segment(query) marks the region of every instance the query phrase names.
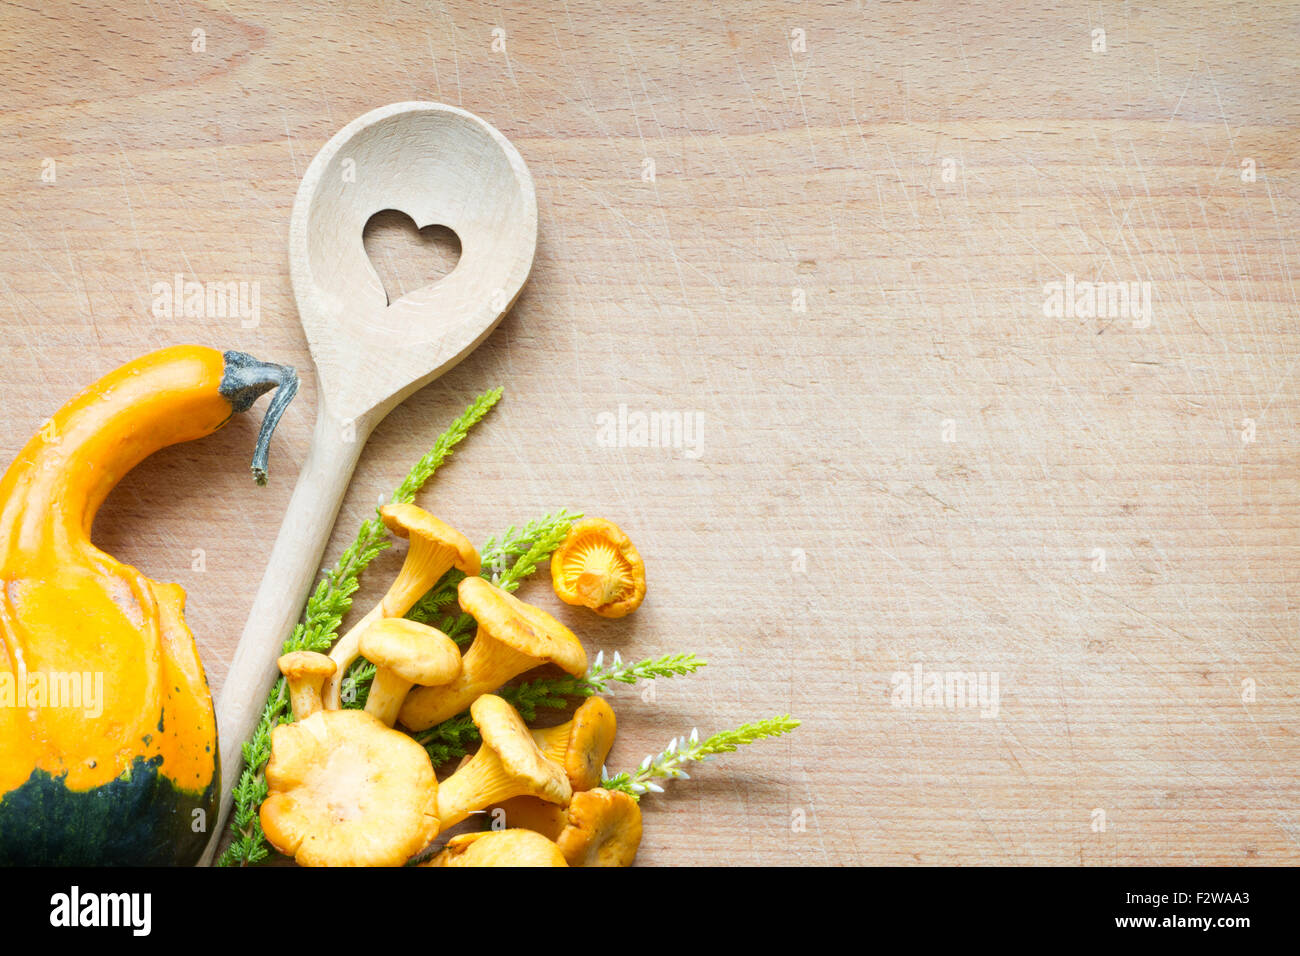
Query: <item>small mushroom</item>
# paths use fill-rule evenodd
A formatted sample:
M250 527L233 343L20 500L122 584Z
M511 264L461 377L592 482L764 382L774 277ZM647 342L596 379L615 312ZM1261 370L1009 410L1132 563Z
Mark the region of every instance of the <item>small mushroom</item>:
M381 517L390 533L410 541L407 557L396 580L381 603L385 617L401 617L445 574L454 567L467 575L476 576L480 571L480 560L476 549L465 536L420 507L407 503L394 503L379 508Z
M562 766L549 759L542 753L516 710L501 697L485 693L473 702L469 711L482 739L482 744L476 753L440 785L438 797L438 816L444 829L464 820L472 813L517 796L531 796L556 804L567 804L572 795L572 790Z
M461 580L458 590L460 607L476 619L478 626L474 641L464 655L460 676L444 686L416 688L409 693L399 715L400 723L413 730L425 730L462 712L481 695L495 690L516 676L548 662L553 663L574 676L582 676L587 670L587 658L580 642L570 630L546 612L525 603L480 577L474 576Z
M393 726L400 708L412 685L431 686L448 683L461 672L461 656L455 642L435 628L402 617L380 619L369 626L360 638L359 649L362 655L376 666L376 673L370 688L365 710L389 727Z
M627 793L597 788L574 795L567 812L567 825L555 840L570 866L593 867L629 867L635 858L642 835L641 813L637 802Z
M308 651L297 651L281 656L278 660L278 667L287 680L294 720L302 720L322 709L321 691L324 681L335 672L336 664L326 655Z
M646 587L644 563L632 542L613 522L599 518L587 518L574 523L562 544L551 556L552 583L556 595L567 604L584 606L607 618L620 618L634 611L645 597Z
M437 810L439 788L427 752L409 736L387 727L361 710L318 711L304 720L278 726L272 733L272 754L265 773L269 794L259 810L261 825L271 845L304 866L399 866L431 842L439 830Z
M341 687L349 669L358 656L360 638L371 623L380 618L400 618L453 567L470 576L477 576L481 570L479 555L467 538L423 509L408 503L394 503L379 508L380 515L389 532L410 542L406 557L398 576L381 601L336 642L329 655L337 664L337 671L326 681L323 691L324 706L330 709L339 709L341 705Z
M600 783L602 771L613 743L617 725L614 711L603 698L591 697L578 707L570 721L550 728L531 730L532 735L544 754L562 765L574 791L591 790Z
M452 838L441 853L421 866L430 867L568 867L567 862L555 843L534 831L507 829L498 831L487 831L464 834Z

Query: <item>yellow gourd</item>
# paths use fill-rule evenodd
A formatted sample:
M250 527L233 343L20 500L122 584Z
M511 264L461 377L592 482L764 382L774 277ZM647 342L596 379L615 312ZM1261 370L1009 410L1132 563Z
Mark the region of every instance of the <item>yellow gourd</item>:
M182 345L154 352L113 371L64 405L21 451L0 482L0 804L0 864L161 864L194 862L206 843L219 781L215 718L201 661L183 614L185 593L179 585L155 582L92 545L89 535L97 509L120 479L141 460L162 447L207 436L272 388L280 387L266 413L254 458L254 476L263 482L270 434L298 384L293 369L258 362L243 354Z

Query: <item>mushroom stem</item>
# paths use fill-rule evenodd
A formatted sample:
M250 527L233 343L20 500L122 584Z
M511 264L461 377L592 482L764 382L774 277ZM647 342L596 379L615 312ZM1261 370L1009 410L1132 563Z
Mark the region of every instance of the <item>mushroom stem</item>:
M336 671L324 684L322 691L323 703L327 709L336 710L342 707L342 685L348 671L359 655L359 643L361 635L370 625L383 616L383 601L373 607L350 629L335 643L329 655L336 665Z
M403 723L415 730L427 729L462 712L481 695L494 692L513 678L538 666L541 662L538 658L524 654L494 639L480 628L476 633L475 639L463 656L461 674L456 680L444 686L418 691L409 697L417 705L410 708L403 718ZM425 710L422 704L432 705Z
M440 785L438 796L438 815L441 828L446 829L467 819L471 814L519 794L518 786L492 749L484 746L474 756Z
M607 570L593 570L589 569L580 574L574 583L574 589L590 606L601 606L611 601L620 593L620 582Z
M567 824L567 808L532 797L519 796L493 806L490 810L490 819L495 830L502 824L508 829L524 829L536 832L551 840L556 840Z
M414 681L405 679L394 671L386 668L377 668L367 699L365 711L391 728L396 721L398 713Z
M412 542L408 551L409 562L404 562L398 577L381 602L382 612L385 617L398 617L404 615L411 606L455 565L458 554L457 550L437 541L432 541L416 537Z
M311 680L303 679L289 682L291 705L295 720L304 719L321 710L322 706L320 691L324 678L320 677Z

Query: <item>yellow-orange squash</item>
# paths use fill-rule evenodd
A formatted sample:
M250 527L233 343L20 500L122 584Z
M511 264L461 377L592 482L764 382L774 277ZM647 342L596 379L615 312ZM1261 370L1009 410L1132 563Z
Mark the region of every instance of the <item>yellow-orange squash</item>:
M113 371L69 402L28 442L0 481L0 797L0 864L70 865L187 864L197 861L214 823L219 774L214 713L202 665L183 613L185 593L179 585L155 582L95 547L88 536L97 510L115 484L142 459L162 447L208 435L273 387L281 386L266 414L254 459L254 475L262 482L270 433L298 385L293 369L257 362L244 354L185 345L154 352Z

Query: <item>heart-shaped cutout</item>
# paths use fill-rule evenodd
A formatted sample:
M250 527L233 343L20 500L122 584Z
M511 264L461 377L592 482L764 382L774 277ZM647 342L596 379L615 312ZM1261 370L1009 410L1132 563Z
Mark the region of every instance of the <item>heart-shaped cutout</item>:
M363 229L363 245L383 287L389 305L407 294L427 286L449 274L455 269L462 252L460 239L452 229L441 225L429 225L419 229L409 215L399 210L385 209L372 215Z

